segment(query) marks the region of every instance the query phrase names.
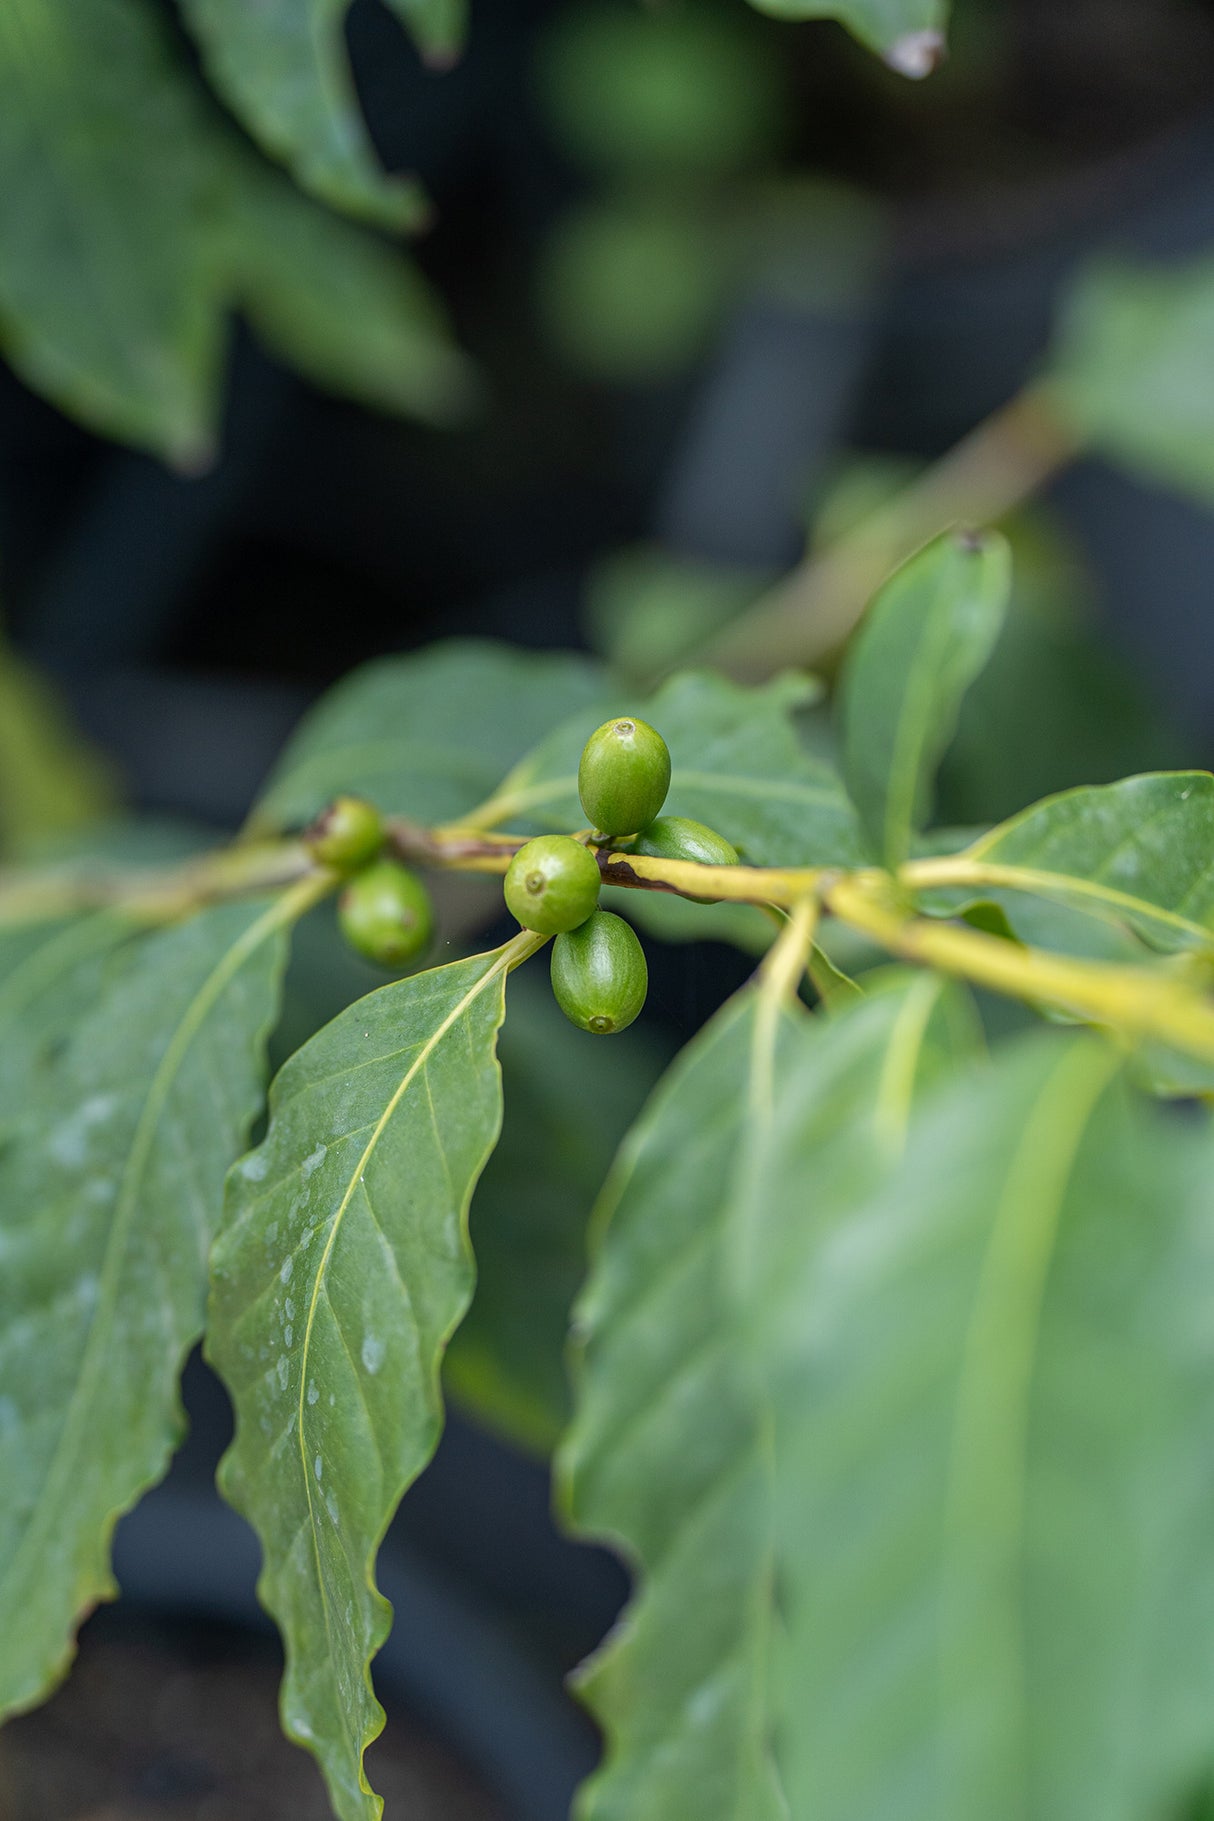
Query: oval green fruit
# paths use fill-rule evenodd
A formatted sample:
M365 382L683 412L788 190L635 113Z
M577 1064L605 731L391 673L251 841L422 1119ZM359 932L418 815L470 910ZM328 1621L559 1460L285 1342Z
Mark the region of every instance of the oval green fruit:
M354 871L376 857L382 845L384 833L382 819L374 806L361 797L342 795L335 798L305 831L303 839L314 859L321 864L345 872Z
M386 968L398 970L422 953L431 941L434 930L433 907L424 885L413 873L396 862L387 860L370 865L356 875L340 896L338 908L339 925L347 941L366 958Z
M585 846L567 835L540 836L524 844L513 857L505 877L504 894L510 912L524 928L543 934L556 934L571 930L588 918L597 906L601 882L597 859Z
M639 834L632 851L650 857L693 862L707 866L731 866L740 863L737 851L728 840L706 825L690 818L675 816L660 816ZM697 902L716 903L714 898L697 896Z
M557 937L551 955L551 979L555 997L565 1015L580 1028L594 1034L613 1034L628 1028L644 1006L648 983L647 965L640 941L630 925L614 913L597 911L579 927Z
M578 777L579 794L584 811L595 830L611 837L632 834L654 822L665 800L671 779L671 758L663 737L649 724L635 717L622 717L603 724L590 737L582 753Z

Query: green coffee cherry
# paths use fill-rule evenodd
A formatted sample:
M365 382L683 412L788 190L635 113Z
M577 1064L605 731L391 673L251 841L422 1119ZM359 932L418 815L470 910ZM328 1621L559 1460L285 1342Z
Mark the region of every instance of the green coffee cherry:
M639 939L630 925L612 913L598 910L578 928L558 936L551 954L551 979L555 997L565 1015L579 1028L595 1034L613 1034L626 1029L636 1018L644 1005L648 983L647 964Z
M379 813L372 804L356 796L342 795L335 798L304 832L303 839L313 858L321 864L345 872L352 872L377 856L383 841L383 825Z
M354 877L342 893L338 905L339 924L345 938L362 955L387 969L401 970L428 947L434 932L433 907L424 885L413 873L394 861L386 860L370 865Z
M649 825L660 812L669 788L672 762L664 740L652 726L637 718L621 718L603 724L587 741L579 764L578 784L582 806L593 828L608 837L632 834Z
M510 912L524 928L546 935L571 930L586 920L597 906L601 881L596 858L585 846L567 835L553 835L534 838L516 852L505 875L504 896Z
M641 832L632 849L637 854L657 858L694 862L707 866L731 866L740 863L737 851L728 840L706 825L692 819L678 816L660 816ZM697 902L712 903L719 901L710 897L697 895Z
M694 862L711 866L733 866L739 863L738 852L728 840L706 825L690 818L670 815L658 817L639 834L633 849L636 853L653 857Z

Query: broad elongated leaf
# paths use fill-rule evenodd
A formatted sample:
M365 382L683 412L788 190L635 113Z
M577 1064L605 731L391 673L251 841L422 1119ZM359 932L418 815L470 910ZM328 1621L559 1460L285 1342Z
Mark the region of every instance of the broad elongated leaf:
M944 32L949 12L948 0L751 0L759 10L779 18L799 20L829 18L840 20L864 43L885 55L887 61L903 74L918 79L930 74L945 54Z
M831 1023L785 1013L774 1019L754 988L739 994L678 1060L621 1152L601 1203L602 1238L589 1284L576 1312L581 1358L576 1419L560 1458L566 1503L578 1528L618 1544L643 1570L642 1587L619 1630L584 1678L588 1696L609 1737L605 1766L585 1788L579 1813L588 1821L665 1821L676 1813L707 1821L788 1815L769 1749L773 1725L767 1666L776 1616L767 1397L746 1355L748 1286L761 1265L754 1248L764 1219L757 1197L780 1105L809 1065L830 1082L811 1115L824 1132L844 1134L858 1171L881 1170L902 1131L917 1089L972 1030L952 989L928 978L893 985ZM802 1226L815 1219L812 1175L805 1175L797 1217Z
M389 177L377 162L355 94L342 39L347 0L270 0L251 6L240 0L183 0L183 14L197 39L210 77L248 130L270 155L285 162L299 182L332 204L400 229L421 220L425 205L414 182Z
M247 316L260 340L321 386L376 408L448 424L465 416L476 391L470 363L455 346L437 298L407 255L302 195L288 180L239 146L231 146L227 160L230 173L226 271L234 303Z
M198 462L210 443L220 332L213 250L199 225L214 202L213 183L189 87L173 62L154 8L143 0L7 0L0 13L0 342L15 368L63 407L101 430L152 447L182 463Z
M902 863L926 817L936 768L955 729L963 695L990 656L1002 626L1010 594L1011 574L1007 544L995 534L949 533L933 542L895 573L878 594L849 653L843 687L844 770L847 784L880 857L892 867Z
M162 1472L181 1426L176 1382L183 1356L201 1329L207 1252L217 1221L224 1173L240 1148L260 1101L264 1042L276 1008L290 901L215 908L164 934L148 937L126 951L112 984L95 1002L78 1003L71 1040L0 1152L0 1606L0 1712L30 1704L66 1666L75 1624L95 1601L113 1595L107 1548L114 1521ZM62 1033L68 1008L52 999L37 1010L41 1027ZM26 965L48 965L54 946L27 957ZM97 923L75 926L91 940Z
M567 1021L554 1002L542 962L511 983L509 1013L499 1044L505 1095L503 1134L477 1189L470 1222L477 1263L476 1297L447 1354L445 1378L449 1391L478 1418L529 1449L548 1451L568 1420L569 1402L564 1354L571 1307L585 1273L586 1223L613 1156L659 1074L667 1053L643 1020L609 1044L591 1043Z
M594 663L571 655L533 654L488 642L450 640L415 656L375 661L342 682L306 718L275 769L256 813L261 825L284 826L310 819L337 791L360 791L385 811L428 822L454 819L488 796L511 765L555 724L574 711L591 721L608 712L601 673Z
M666 813L690 816L718 829L754 864L856 864L862 859L865 845L842 783L829 766L802 750L791 716L809 694L803 678L781 678L763 688L743 689L715 675L691 673L673 678L639 708L663 735L671 752L673 769ZM561 727L510 774L493 800L492 818L500 822L536 821L554 828L577 828L585 823L577 792L577 768L582 746L594 727L588 715L579 715ZM637 712L638 703L613 699L606 713Z
M233 1395L237 1435L221 1469L221 1490L258 1530L265 1558L259 1593L283 1632L287 1661L281 1709L287 1733L317 1755L341 1821L378 1817L382 1806L363 1774L363 1751L383 1726L368 1667L388 1631L390 1613L372 1578L379 1542L405 1488L431 1457L441 1426L441 1354L472 1293L473 1267L466 1220L473 1187L497 1139L502 1093L495 1049L508 968L538 941L522 935L506 949L429 971L381 989L353 1005L295 1054L275 1079L267 1139L231 1173L224 1230L215 1251L208 1350Z
M1005 908L1014 928L1036 940L1048 939L1050 910L1032 906L1031 897L1045 898L1113 928L1133 930L1153 946L1166 951L1208 947L1214 939L1214 777L1205 772L1149 773L1108 786L1081 788L1048 798L986 834L955 858L959 876L976 875Z
M1207 258L1171 268L1102 263L1083 269L1065 309L1049 377L1050 398L1086 445L1154 480L1189 491L1206 503L1214 496L1214 259Z
M781 1712L775 1748L791 1814L819 1821L958 1821L1065 1815L1073 1821L1140 1821L1183 1812L1213 1756L1203 1694L1214 1672L1214 1559L1207 1516L1214 1489L1214 1359L1207 1315L1214 1279L1209 1214L1209 1137L1148 1113L1110 1082L1118 1058L1089 1038L1034 1036L1010 1046L991 1070L943 1085L914 1121L897 1176L875 1184L858 1159L787 1103L761 1184L767 1275L757 1295L753 1350L772 1400L777 1569L783 1625L771 1671Z

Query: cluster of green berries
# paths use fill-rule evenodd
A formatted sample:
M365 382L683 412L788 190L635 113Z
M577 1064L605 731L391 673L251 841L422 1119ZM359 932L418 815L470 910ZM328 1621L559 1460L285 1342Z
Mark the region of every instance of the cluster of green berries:
M552 985L557 1002L574 1025L595 1034L612 1034L628 1028L643 1007L648 987L647 963L637 934L624 919L598 908L601 879L597 857L573 836L551 835L529 840L513 857L505 878L506 905L524 928L555 937L551 958ZM634 838L632 852L711 865L736 864L738 855L728 842L703 825L686 818L660 816L672 776L670 756L664 740L652 726L634 717L607 722L588 739L580 761L578 779L580 800L596 840Z
M378 810L361 798L339 795L305 833L304 839L314 860L350 877L338 900L338 923L348 943L366 958L390 970L403 970L429 947L434 933L434 912L429 896L419 877L395 860L383 857L384 829Z

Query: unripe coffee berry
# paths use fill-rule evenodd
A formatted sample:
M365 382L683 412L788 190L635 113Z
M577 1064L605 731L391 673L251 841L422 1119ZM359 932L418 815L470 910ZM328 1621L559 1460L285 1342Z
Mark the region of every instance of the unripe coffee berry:
M505 875L504 891L507 908L523 927L545 935L571 930L587 919L597 906L601 881L596 857L583 845L565 834L534 837L516 852Z
M366 867L352 879L340 896L338 907L339 925L347 941L366 958L386 968L400 971L428 947L434 932L433 907L424 885L413 873L394 861L384 860Z
M578 776L579 794L585 814L595 830L609 837L633 834L655 820L665 800L671 779L671 757L662 736L649 724L636 718L621 718L605 723L591 735L582 753Z
M594 1034L615 1034L625 1029L635 1020L644 1005L648 983L647 965L642 947L634 929L618 915L599 910L578 928L557 937L551 956L551 977L554 994L563 1012L576 1026Z
M381 817L373 805L357 796L342 795L335 798L304 833L303 839L313 858L321 864L345 872L353 872L376 856L382 845L384 832Z
M690 818L674 816L660 816L641 832L633 846L634 853L656 858L693 862L706 866L731 866L740 863L737 851L728 840L706 825ZM718 900L697 894L697 902L714 903Z

